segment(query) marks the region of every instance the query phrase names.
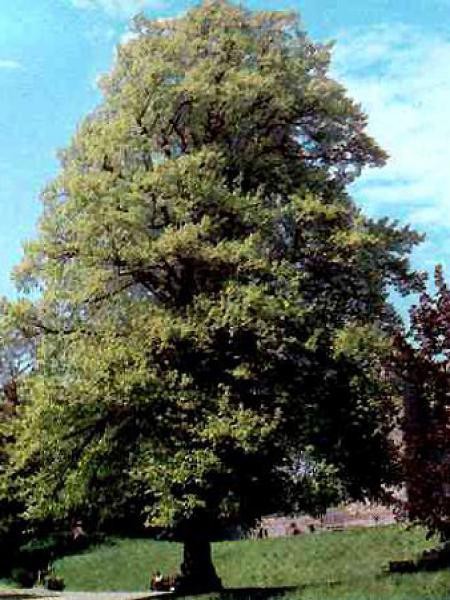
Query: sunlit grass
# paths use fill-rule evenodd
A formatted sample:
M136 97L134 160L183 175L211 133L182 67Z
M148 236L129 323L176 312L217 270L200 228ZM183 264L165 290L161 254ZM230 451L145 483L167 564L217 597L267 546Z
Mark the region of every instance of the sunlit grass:
M214 562L225 586L229 588L268 588L263 597L271 597L270 588L288 588L283 597L287 600L373 600L384 599L395 600L450 599L450 570L409 575L390 575L385 571L389 561L414 558L435 542L426 540L424 532L418 529L407 530L399 526L358 529L285 538L216 543L213 547ZM150 573L158 569L165 573L176 573L181 557L181 546L175 543L136 539L116 539L82 554L61 559L56 564L56 571L65 578L68 589L77 590L146 590Z

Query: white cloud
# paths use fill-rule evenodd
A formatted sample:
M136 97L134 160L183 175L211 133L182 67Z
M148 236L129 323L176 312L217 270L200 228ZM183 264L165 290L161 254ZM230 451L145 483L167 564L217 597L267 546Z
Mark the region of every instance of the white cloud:
M412 27L388 25L350 32L339 37L335 52L334 71L355 99L361 103L369 118L369 132L390 155L387 166L379 170L366 171L355 187L355 195L373 213L397 214L422 230L427 229L433 234L434 227L450 229L450 80L448 66L450 62L450 40L436 33L428 35Z
M139 37L137 33L133 31L127 31L121 36L120 41L120 45L125 45L130 42Z
M0 69L13 70L21 69L22 65L18 62L14 60L4 59L0 59Z
M70 0L70 1L74 7L82 9L93 9L102 10L111 15L118 16L129 17L149 7L156 8L161 8L164 4L163 0Z
M428 33L402 25L389 25L348 32L338 37L333 68L335 76L347 86L351 96L361 103L369 118L368 131L391 156L383 169L367 170L352 189L355 197L371 215L387 215L411 223L413 227L426 234L427 238L414 252L414 264L431 272L435 263L441 263L450 275L450 173L450 80L448 66L450 62L450 39L438 33Z

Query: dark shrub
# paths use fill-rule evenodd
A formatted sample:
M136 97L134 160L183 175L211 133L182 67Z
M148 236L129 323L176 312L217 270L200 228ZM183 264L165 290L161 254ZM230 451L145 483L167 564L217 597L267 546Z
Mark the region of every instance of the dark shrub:
M26 588L32 588L36 580L36 575L32 570L21 567L20 568L16 568L12 570L11 575L12 579L20 586Z
M48 590L55 591L63 591L65 587L65 584L63 578L54 574L50 574L46 580L45 585L45 586Z

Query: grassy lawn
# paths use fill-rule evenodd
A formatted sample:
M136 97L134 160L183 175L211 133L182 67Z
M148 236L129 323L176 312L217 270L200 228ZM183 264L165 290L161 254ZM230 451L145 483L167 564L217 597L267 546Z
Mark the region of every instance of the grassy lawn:
M407 531L399 526L358 529L285 538L214 543L213 552L216 566L226 588L244 588L263 587L268 589L256 595L243 592L233 595L242 600L252 597L269 598L277 595L277 588L293 588L284 590L285 600L376 600L380 599L399 600L450 599L450 570L408 575L387 575L384 570L389 560L412 558L425 549L432 546L434 542L427 542L423 531L416 529ZM147 588L149 572L158 569L165 573L176 572L181 558L181 546L174 543L135 539L117 539L97 547L83 554L62 559L56 563L56 570L65 580L69 590L142 590Z

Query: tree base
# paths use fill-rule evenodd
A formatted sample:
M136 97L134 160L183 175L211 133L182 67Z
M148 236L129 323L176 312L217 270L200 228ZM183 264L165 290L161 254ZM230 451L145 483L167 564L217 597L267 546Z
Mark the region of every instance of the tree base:
M175 592L185 595L189 594L203 594L223 591L223 586L221 580L218 576L212 577L195 576L195 577L187 575L180 575L177 579L175 588Z
M221 580L217 574L212 561L210 541L201 536L197 537L192 536L184 540L184 545L183 562L181 566L181 574L177 579L175 591L184 594L201 594L221 591L223 588Z

